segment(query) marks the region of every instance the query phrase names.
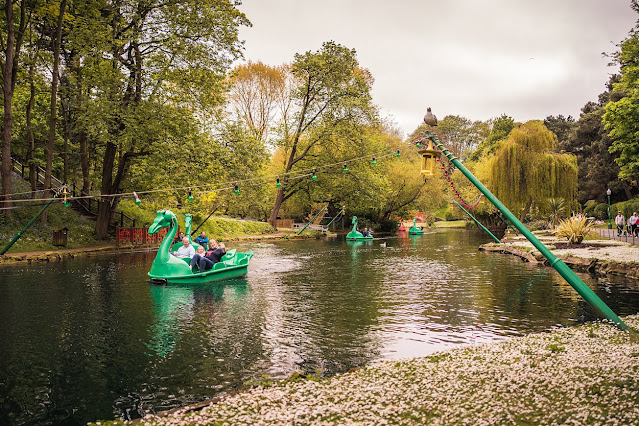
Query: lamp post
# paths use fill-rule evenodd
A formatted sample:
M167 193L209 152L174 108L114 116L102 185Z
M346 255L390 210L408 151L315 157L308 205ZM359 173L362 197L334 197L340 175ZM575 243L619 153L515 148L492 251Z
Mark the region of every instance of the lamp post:
M608 229L612 229L611 219L610 206L610 202L611 190L608 188L606 192L607 196L608 206Z
M629 328L589 287L560 259L555 256L529 229L524 226L508 208L496 197L453 155L438 141L436 136L427 130L425 136L430 139L447 159L454 164L457 169L466 176L477 189L481 191L484 195L533 245L548 261L553 268L603 317L613 322L622 330L629 330ZM427 115L423 121L430 126L436 125L436 121L429 118L433 117L429 107Z

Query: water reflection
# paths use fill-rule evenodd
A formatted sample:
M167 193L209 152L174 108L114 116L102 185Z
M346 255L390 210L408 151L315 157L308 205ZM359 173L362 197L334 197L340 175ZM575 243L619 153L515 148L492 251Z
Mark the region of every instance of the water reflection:
M589 307L561 277L551 269L523 263L514 257L479 252L476 245L488 241L485 236L455 229L369 242L347 242L343 240L314 240L238 245L240 250L251 248L256 252L245 279L198 285L151 286L146 275L155 253L144 253L76 259L60 263L0 268L0 400L2 404L0 423L50 424L55 423L78 424L99 419L130 418L195 402L239 388L246 381L264 374L283 378L297 371L331 375L379 360L419 356L456 345L489 342L521 334L575 324L597 318ZM639 312L639 287L636 281L616 277L596 278L584 275L580 276L619 315Z

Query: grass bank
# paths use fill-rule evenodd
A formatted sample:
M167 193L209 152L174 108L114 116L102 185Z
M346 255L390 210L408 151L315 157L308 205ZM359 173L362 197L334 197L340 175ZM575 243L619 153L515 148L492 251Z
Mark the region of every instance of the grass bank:
M159 416L148 416L141 421L146 424L213 424L217 425L290 424L394 424L403 425L426 424L529 424L542 425L559 424L628 425L639 424L639 334L623 332L611 325L599 322L509 339L503 342L460 348L402 362L385 362L369 366L354 372L322 380L289 381L260 387L222 399L197 410L186 408ZM626 323L636 330L639 326L639 314L625 318Z

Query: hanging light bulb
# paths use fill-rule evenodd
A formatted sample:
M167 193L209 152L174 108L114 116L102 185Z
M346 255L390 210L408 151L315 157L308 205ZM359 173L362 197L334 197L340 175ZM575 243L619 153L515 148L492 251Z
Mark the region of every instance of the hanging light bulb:
M236 182L234 189L235 196L236 194L237 196L240 192L238 184Z
M135 199L135 203L136 205L140 205L141 203L141 201L139 197L135 191L133 191L133 195Z
M400 150L397 150L396 157L398 157L399 159L400 155Z
M276 187L279 188L281 187L281 183L279 177L276 180Z
M313 169L312 174L312 180L315 181L317 180L316 171L317 170Z
M343 168L343 173L348 173L348 170L347 165L345 162Z
M375 157L372 157L372 165L376 165L377 163Z
M188 196L188 201L192 202L194 199L194 197L193 197L191 189L189 187Z

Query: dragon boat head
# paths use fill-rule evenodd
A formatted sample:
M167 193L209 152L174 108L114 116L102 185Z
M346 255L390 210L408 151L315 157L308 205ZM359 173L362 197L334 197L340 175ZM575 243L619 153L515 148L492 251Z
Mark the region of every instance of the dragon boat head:
M149 228L148 233L153 234L157 233L162 228L170 226L172 222L176 217L172 211L168 210L159 210L155 219L153 223Z

